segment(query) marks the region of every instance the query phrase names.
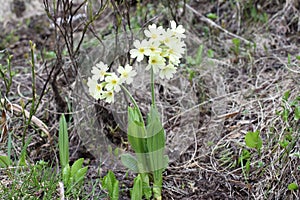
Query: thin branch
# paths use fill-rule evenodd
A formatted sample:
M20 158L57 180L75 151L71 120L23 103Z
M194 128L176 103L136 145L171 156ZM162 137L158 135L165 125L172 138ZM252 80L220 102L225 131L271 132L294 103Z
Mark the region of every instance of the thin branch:
M227 30L223 28L217 24L213 21L208 18L207 18L193 8L187 4L186 3L186 8L193 12L195 14L200 17L200 20L208 24L213 27L218 29L222 31L228 35L232 37L237 38L246 43L247 44L252 44L254 43L242 37L230 32Z

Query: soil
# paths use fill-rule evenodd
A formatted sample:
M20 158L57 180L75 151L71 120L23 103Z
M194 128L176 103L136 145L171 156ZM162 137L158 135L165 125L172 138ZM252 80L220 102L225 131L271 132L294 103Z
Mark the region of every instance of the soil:
M289 101L299 98L299 88L300 6L297 0L284 1L280 0L264 1L260 0L220 1L190 0L186 5L179 1L173 1L168 5L163 1L156 8L161 6L165 9L160 13L150 10L156 7L149 1L143 1L145 19L141 17L137 19L143 28L147 27L148 20L163 24L169 24L166 20L174 18L186 28L187 53L177 77L167 82L156 82L156 91L167 136L167 149L171 162L164 173L163 192L163 199L296 199L300 196L299 190L291 191L286 188L289 183L300 181L300 159L290 156L284 157L285 150L278 143L289 134L298 139L300 122L293 119L293 106L286 121L282 120L280 113L287 102L282 101L285 92L290 91ZM19 18L11 17L0 23L0 50L13 55L12 68L16 73L11 89L7 97L11 103L24 106L29 111L32 95L29 39L36 44L36 92L41 101L34 115L48 127L49 135L40 133L40 126L34 124L29 128L27 137L34 136L28 150L32 162L43 160L57 163L57 144L59 116L64 111L69 122L71 163L82 156L89 164L88 179L94 181L105 174L109 170L113 170L122 186L122 199L129 199L129 188L132 188L134 174L124 175L127 171L119 162L117 158L109 154L97 154L109 146L129 152L124 125L124 119L120 113L124 111L118 104L110 105L92 100L86 93L85 81L93 64L102 60L116 65L125 61L131 41L127 37L131 32L119 32L119 50L111 52L115 43L115 17L117 11L111 8L103 12L104 16L96 20L92 28L87 33L78 57L79 66L76 71L70 55L64 52L62 70L58 71L55 80L51 71L57 62L55 55L57 40L52 22L45 13L40 11L29 16L25 14ZM145 77L141 75L131 89L141 107L143 113L147 113L150 93L140 86ZM258 131L263 142L261 153L245 145L245 134ZM14 141L17 155L21 148L21 143L18 139L22 133L22 116L15 113L11 122L17 135ZM240 158L246 148L252 154L250 172L245 172ZM289 152L299 152L300 144L296 139ZM127 7L121 3L118 5L124 21ZM137 12L136 2L131 1L131 12ZM75 34L76 42L84 30L79 28ZM2 99L5 95L4 83L0 83ZM86 123L89 119L94 119L92 128ZM95 38L96 32L103 36L100 41ZM1 151L5 150L5 141L1 141ZM5 55L0 62L5 65ZM139 34L134 32L134 37L138 38ZM147 13L154 18L146 18ZM101 174L97 175L100 166ZM96 45L89 44L98 41Z

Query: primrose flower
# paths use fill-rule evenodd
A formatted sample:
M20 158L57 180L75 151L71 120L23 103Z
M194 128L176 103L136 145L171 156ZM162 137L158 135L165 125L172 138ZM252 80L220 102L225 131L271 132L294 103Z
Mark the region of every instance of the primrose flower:
M148 46L145 52L145 55L150 56L152 54L160 54L162 51L162 49L158 47L160 46L160 42L158 40L154 40L154 41L148 43Z
M153 25L149 25L148 28L150 30L145 30L144 32L145 36L149 38L151 40L157 40L159 41L161 37L161 36L164 32L164 28L163 30L162 26L157 27L156 24L151 24Z
M137 49L134 49L130 50L131 58L137 58L138 63L139 62L143 60L145 53L148 47L148 41L144 40L143 39L141 43L139 40L136 40L133 45Z
M170 23L171 25L171 31L172 31L174 36L180 39L181 38L185 38L186 36L184 34L185 30L182 25L180 25L176 27L176 22L172 20Z
M180 61L179 59L181 58L183 53L184 53L185 49L184 48L185 45L184 42L180 41L179 42L177 41L173 41L169 43L168 46L169 49L167 50L169 61L176 65L178 65Z
M104 99L107 103L111 103L114 102L114 93L111 89L110 91L104 91L101 95L101 99Z
M168 45L171 41L178 40L178 39L174 37L174 33L169 29L162 35L162 39L161 42L168 46Z
M105 81L106 82L105 89L108 91L114 91L119 92L121 88L120 87L120 78L114 73L112 73L108 76L106 76Z
M93 67L91 73L92 71L93 77L92 75L92 79L97 80L99 79L100 81L104 80L104 78L107 72L108 68L108 66L102 62L98 63L97 62L96 66Z
M173 76L176 72L177 68L172 64L169 64L161 68L159 75L161 79L162 77L162 80L165 76L166 79L169 79L173 77Z
M89 78L88 77L88 81L87 84L89 88L89 91L90 95L94 97L95 99L99 99L101 96L102 91L103 87L101 83L100 85L97 81L97 80Z
M120 81L121 83L126 82L127 84L131 84L133 82L133 78L137 73L136 71L131 68L133 67L128 64L126 64L125 67L119 66L118 70L117 70L120 74Z
M146 70L148 70L152 67L154 73L156 74L158 73L160 68L162 68L165 64L165 59L161 56L158 54L153 54L149 56L148 67L147 65Z

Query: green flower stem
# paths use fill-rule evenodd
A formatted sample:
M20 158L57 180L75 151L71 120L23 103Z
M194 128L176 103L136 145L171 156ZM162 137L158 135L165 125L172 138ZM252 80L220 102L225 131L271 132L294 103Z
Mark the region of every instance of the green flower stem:
M127 89L127 88L122 85L120 85L122 89L123 89L130 99L132 103L133 103L135 108L137 108L139 116L141 122L144 122L143 119L142 115L137 103L133 97Z
M29 43L30 43L31 57L31 63L32 79L32 96L30 112L27 123L26 124L23 134L22 139L22 144L24 147L25 143L25 136L32 119L33 116L37 108L36 101L36 88L35 71L35 61L34 54L36 45L30 40Z
M154 83L154 75L153 66L151 69L151 92L152 102L152 106L155 107L155 98Z

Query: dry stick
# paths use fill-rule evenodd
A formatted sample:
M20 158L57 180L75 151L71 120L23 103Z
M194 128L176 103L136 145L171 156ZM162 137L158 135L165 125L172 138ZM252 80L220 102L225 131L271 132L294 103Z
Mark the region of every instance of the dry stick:
M186 3L186 8L190 10L195 14L200 17L200 20L210 25L211 26L216 28L222 31L228 35L232 37L238 38L239 39L247 44L252 44L254 43L242 37L230 32L227 30L223 28L217 24L213 21L208 18L207 18L201 14L193 8L187 4Z
M34 115L32 115L32 117L31 122L32 122L38 127L47 135L49 143L52 139L52 138L49 132L47 125L46 125L39 119ZM14 111L18 113L24 113L25 116L28 120L30 116L30 112L26 110L19 105L17 104L13 104L9 102L9 103L6 108L12 112ZM5 99L0 99L0 101L3 105L5 101Z

